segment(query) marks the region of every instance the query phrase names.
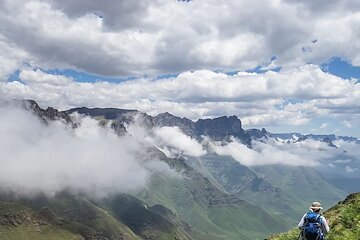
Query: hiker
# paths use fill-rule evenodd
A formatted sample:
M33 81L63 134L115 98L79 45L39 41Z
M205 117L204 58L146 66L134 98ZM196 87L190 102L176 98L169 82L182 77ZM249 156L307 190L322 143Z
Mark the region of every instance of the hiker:
M304 215L301 219L298 225L298 228L302 230L300 234L304 240L325 240L325 234L329 232L329 226L325 217L320 214L320 210L323 209L320 203L318 202L313 202L310 208L309 207L310 211L305 214Z

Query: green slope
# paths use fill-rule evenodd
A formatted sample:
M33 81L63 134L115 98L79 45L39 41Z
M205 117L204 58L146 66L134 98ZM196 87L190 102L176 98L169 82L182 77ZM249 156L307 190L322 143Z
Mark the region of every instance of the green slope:
M325 208L329 208L346 196L346 193L327 182L315 169L309 167L280 165L268 165L254 168L258 173L260 175L275 185L279 187L297 199L301 201L301 203L292 204L300 211L308 207L309 202L316 201L320 201Z
M297 204L298 200L285 192L280 188L274 185L265 179L257 175L254 171L238 162L229 156L219 156L214 154L208 155L195 159L190 159L186 162L190 164L205 176L212 180L216 185L220 185L226 191L256 205L260 206L268 212L275 215L280 215L284 220L284 224L294 223L294 219L299 213L291 207Z
M56 214L56 218L59 220L62 227L90 239L104 238L113 239L123 238L124 239L141 239L134 234L128 226L118 221L106 211L83 197L62 192L54 197L50 198L43 196L39 196L35 198L22 199L21 203L31 208L35 211L39 211L40 208L47 207Z
M325 212L324 215L328 221L330 226L330 231L326 237L327 240L360 240L360 193L355 193L347 196L345 200L339 203ZM291 231L274 236L268 237L267 240L292 240L297 239L299 232L298 228Z
M40 226L51 226L51 230L54 234L48 231L39 231L38 227L32 225L31 221L23 221L24 224L14 225L9 224L5 225L7 234L11 233L13 237L8 239L20 239L24 234L25 238L30 231L41 232L45 239L58 239L53 236L66 234L70 233L75 236L80 236L73 239L118 239L139 240L140 238L133 233L127 226L118 221L102 209L93 204L89 201L81 197L67 194L61 194L53 198L39 197L28 199L23 199L6 203L17 207L12 207L14 214L22 216L23 209L26 209L33 216L37 217ZM6 216L5 208L0 208L0 216ZM41 239L39 235L36 239ZM70 235L68 239L72 239Z
M17 199L0 196L8 201L0 201L0 239L14 240L37 239L58 240L56 239L116 240L120 239L127 240L153 239L166 240L170 239L185 240L192 239L187 233L190 226L184 223L175 215L169 210L164 207L159 205L149 208L141 201L129 195L122 194L103 200L91 201L81 196L63 192L53 197L37 196L37 197Z
M74 240L79 240L84 238L81 235L68 230L61 227L57 221L42 216L41 212L36 212L26 207L19 203L15 203L7 202L0 201L0 239L5 240L26 240L30 239L45 240L61 240L65 239Z
M282 223L272 217L262 209L218 188L208 179L185 163L184 159L163 159L172 167L183 173L184 178L175 178L164 175L160 175L153 176L147 189L140 192L136 195L149 205L161 204L170 209L186 222L195 227L191 233L194 239L242 239L247 240L262 239L267 233L280 231L285 228Z
M180 221L171 211L162 206L158 205L150 207L134 197L126 194L118 194L118 195L105 199L101 200L100 205L110 213L117 219L128 226L138 235L145 239L151 239L166 240L170 239L185 240L192 239L187 233L186 234L188 226Z

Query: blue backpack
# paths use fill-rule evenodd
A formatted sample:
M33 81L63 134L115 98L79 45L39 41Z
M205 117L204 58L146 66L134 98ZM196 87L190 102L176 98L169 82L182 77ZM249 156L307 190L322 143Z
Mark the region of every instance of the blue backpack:
M324 236L322 232L322 227L323 223L322 222L321 215L311 211L306 214L304 221L303 235L304 239L309 240L324 240Z

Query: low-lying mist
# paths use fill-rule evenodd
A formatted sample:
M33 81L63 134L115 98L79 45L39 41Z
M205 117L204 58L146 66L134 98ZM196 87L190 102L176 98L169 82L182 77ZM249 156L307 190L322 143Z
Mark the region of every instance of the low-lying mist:
M31 112L13 105L0 106L0 189L26 195L33 195L39 193L44 193L50 196L65 189L75 192L86 193L94 197L99 197L118 192L128 192L144 187L152 174L156 172L166 172L172 174L167 164L156 159L149 159L146 144L139 137L127 135L120 137L108 126L100 126L96 120L78 115L71 116L80 123L78 127L74 128L59 121L50 121L47 125Z
M98 120L77 114L71 115L72 119L78 123L76 128L61 121L50 121L47 125L34 113L12 104L0 105L0 191L13 192L27 196L40 193L44 193L51 196L65 189L77 193L84 193L94 197L101 197L120 192L131 192L144 188L154 173L168 174L174 177L182 176L171 169L166 163L158 159L157 154L151 154L150 149L158 148L168 157L206 157L206 153L231 156L241 164L248 166L279 164L314 167L330 174L358 176L360 166L358 144L340 141L335 142L340 148L333 148L322 142L311 140L289 144L271 139L265 142L253 141L251 149L246 146L238 139L233 138L228 142L216 142L203 135L202 141L186 135L177 127L144 127L141 120L135 118L135 122L126 126L128 134L121 136L117 135L110 126L110 122L99 124Z
M334 141L338 148L330 147L326 143L310 139L305 140L307 141L293 143L279 142L274 139L269 139L266 141L253 141L251 149L244 145L237 138L233 138L230 142L225 144L218 142L205 139L209 147L210 151L220 155L230 156L242 164L248 166L258 166L280 164L284 165L313 167L322 173L327 174L327 176L335 176L358 177L360 170L359 144L341 141Z

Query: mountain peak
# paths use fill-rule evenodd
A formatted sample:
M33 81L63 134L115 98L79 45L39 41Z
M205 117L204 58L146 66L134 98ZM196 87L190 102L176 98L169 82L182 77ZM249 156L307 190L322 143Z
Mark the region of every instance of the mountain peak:
M48 121L60 120L63 121L68 124L75 125L71 119L67 114L63 112L59 112L56 108L49 107L46 109L41 108L36 101L30 99L26 99L24 100L20 100L22 105L25 109L33 111L36 115L44 121L44 123L48 123Z
M338 148L329 137L326 137L320 141L323 142L327 144L329 146L334 148Z

